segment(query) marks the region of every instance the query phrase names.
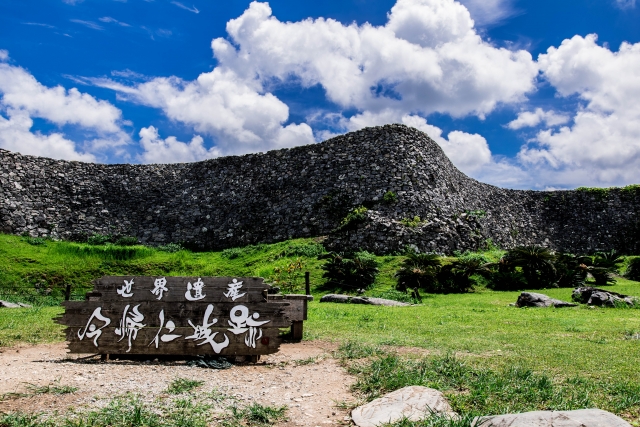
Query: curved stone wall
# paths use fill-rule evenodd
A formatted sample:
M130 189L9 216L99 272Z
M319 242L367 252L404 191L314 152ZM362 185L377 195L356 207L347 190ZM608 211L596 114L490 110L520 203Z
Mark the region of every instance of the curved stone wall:
M145 245L179 242L196 249L218 249L262 242L272 242L295 237L328 236L327 245L334 248L368 249L381 254L401 250L407 245L416 245L420 250L444 252L479 247L489 238L502 247L533 243L578 252L606 249L636 250L640 191L635 187L597 192L579 191L534 192L502 189L473 180L456 169L435 142L418 130L401 125L387 125L354 132L318 144L256 154L220 158L196 163L161 165L108 165L61 161L0 151L0 232L78 239L94 233L137 236ZM338 229L349 210L359 206L367 206L366 221ZM385 203L382 198L388 190L397 194L397 203ZM415 226L404 225L401 219L419 216L422 221Z

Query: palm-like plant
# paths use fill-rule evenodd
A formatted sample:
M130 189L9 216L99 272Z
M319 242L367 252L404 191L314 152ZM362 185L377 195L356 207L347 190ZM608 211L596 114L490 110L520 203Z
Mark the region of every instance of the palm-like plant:
M473 287L473 282L471 278L474 274L478 274L484 276L491 274L490 264L479 258L475 257L461 257L455 261L441 268L438 278L441 291L447 293L460 293L470 291Z
M556 271L554 264L556 256L552 251L544 247L532 245L533 246L522 246L511 249L505 256L507 264L521 268L528 286L533 289L550 286L554 282Z
M366 252L359 252L350 257L340 253L330 252L317 257L320 259L328 259L321 267L324 271L322 278L328 279L325 284L333 287L359 289L367 289L375 280L375 278L379 271L377 262L374 256Z
M561 253L557 255L555 263L556 273L556 282L559 287L579 287L583 285L586 279L588 270L588 266L590 262L590 258L585 256L578 256L567 253Z
M630 258L627 268L625 276L628 279L636 281L640 281L640 257Z
M403 262L401 267L394 276L398 278L397 287L398 290L405 292L409 289L421 288L429 292L435 292L437 289L437 276L442 264L441 258L438 254L420 253L409 253Z
M596 252L592 260L592 264L588 268L589 273L594 277L596 286L604 286L615 283L615 279L613 277L613 273L618 271L618 265L625 260L614 250L607 252Z

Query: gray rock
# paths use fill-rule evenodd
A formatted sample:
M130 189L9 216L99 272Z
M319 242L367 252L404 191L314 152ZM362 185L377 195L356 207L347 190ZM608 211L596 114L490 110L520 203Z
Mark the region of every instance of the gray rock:
M437 390L420 386L408 386L390 393L367 404L354 409L351 415L355 424L360 427L375 427L385 423L392 423L405 417L412 421L419 421L427 417L432 413L438 413L447 414L453 417L458 417L452 410L448 402L442 393Z
M21 303L13 303L6 301L0 300L0 308L29 308L33 306L27 304Z
M355 304L379 305L382 306L410 306L411 304L406 303L393 300L384 299L380 298L364 297L360 296L352 296L340 294L328 294L320 298L320 302L348 303Z
M583 410L563 411L538 411L515 414L508 414L489 417L482 417L474 422L474 426L477 427L631 427L631 425L614 414L598 409L581 409Z
M518 298L516 305L518 307L548 307L553 306L558 308L565 307L573 307L577 306L577 304L551 298L548 296L540 293L522 292Z
M619 304L626 304L632 306L638 303L637 299L633 297L602 289L591 287L579 287L574 290L572 294L572 299L577 302L590 305L605 307L614 307Z

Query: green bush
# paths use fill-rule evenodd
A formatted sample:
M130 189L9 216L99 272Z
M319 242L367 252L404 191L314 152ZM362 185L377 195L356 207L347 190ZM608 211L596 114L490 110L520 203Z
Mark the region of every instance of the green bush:
M119 246L134 246L139 244L137 237L131 236L122 236L117 239L116 239L114 243Z
M157 246L156 249L163 252L172 253L178 252L186 249L181 245L177 243L167 243L169 244Z
M522 246L514 248L508 251L501 261L508 265L521 268L523 274L529 289L538 289L551 287L554 285L556 277L556 270L554 264L556 260L556 256L550 249L535 245L531 246Z
M46 244L47 239L39 237L32 237L27 235L23 237L23 240L27 243L34 246L38 246Z
M113 236L96 233L88 237L86 243L90 245L104 245L111 242Z
M422 224L427 221L422 221L420 217L419 216L415 216L411 219L412 218L404 218L400 220L400 223L407 227L412 228L418 227L418 226Z
M491 272L486 258L480 254L471 254L462 256L451 263L442 267L438 275L438 292L443 293L464 293L473 290L474 286L474 282L472 278L475 275L488 276Z
M286 257L306 257L313 258L317 257L326 252L324 247L318 243L294 243L289 245L288 245L282 253L281 256Z
M556 283L558 287L566 288L569 287L579 287L584 285L587 275L589 258L584 256L578 256L567 253L561 253L557 255L554 265L556 270Z
M442 259L438 254L409 252L403 262L401 267L396 273L397 282L396 289L402 292L412 289L418 288L430 293L434 293L438 291L438 285L437 276L442 264Z
M502 271L498 270L491 273L487 284L487 288L498 291L518 291L527 289L527 283L521 271Z
M358 289L366 289L373 284L379 271L376 257L372 254L363 250L350 256L339 253L330 252L318 258L327 260L321 267L324 272L322 277L326 279L325 286L341 288Z
M631 280L640 281L640 257L631 257L628 261L625 277Z
M594 277L596 286L603 286L615 284L615 280L613 276L614 273L618 273L619 265L625 260L620 256L619 256L615 250L608 252L596 252L592 259L592 262L588 269L589 273Z
M386 204L393 204L397 202L398 198L397 194L392 191L387 191L383 196L383 202Z
M366 219L366 212L369 210L363 206L359 206L350 211L342 221L338 229L341 230L347 230L354 229L358 224L363 223Z

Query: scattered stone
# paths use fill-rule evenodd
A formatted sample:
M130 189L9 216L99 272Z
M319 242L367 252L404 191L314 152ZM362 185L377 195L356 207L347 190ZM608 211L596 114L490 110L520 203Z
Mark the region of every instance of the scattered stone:
M6 301L0 300L0 308L31 308L32 306L27 304L21 303L13 303Z
M551 298L548 296L540 293L522 292L519 297L515 305L518 307L548 307L552 306L557 308L566 307L573 307L577 306L577 304Z
M474 427L631 427L631 425L622 419L613 414L603 410L597 409L581 409L583 410L563 411L540 411L528 412L517 414L509 414L486 417L482 417L474 422Z
M618 304L626 304L632 306L638 303L637 298L593 287L579 287L574 290L572 294L572 299L577 302L594 306L609 307L614 307Z
M410 306L411 304L388 299L368 297L355 296L351 296L342 294L328 294L320 298L320 302L348 303L355 304L382 305L380 306Z
M444 396L440 391L422 386L408 386L390 393L367 404L354 409L351 415L354 423L360 427L376 427L382 424L396 422L406 417L409 421L419 421L433 413L447 414L452 417L457 417Z

